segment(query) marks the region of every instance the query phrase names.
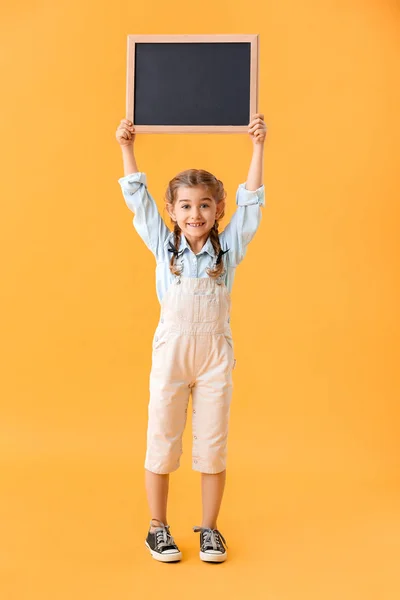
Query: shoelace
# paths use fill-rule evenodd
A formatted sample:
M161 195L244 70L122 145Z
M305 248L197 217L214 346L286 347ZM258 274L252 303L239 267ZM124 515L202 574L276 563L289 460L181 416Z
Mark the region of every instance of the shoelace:
M216 529L206 528L196 526L192 530L196 532L200 532L205 535L203 541L205 545L212 545L213 549L224 552L225 550L224 545L223 547L222 541L225 545L227 549L228 548L227 544L224 538L220 532Z
M170 546L175 546L174 540L170 533L170 526L163 523L159 520L160 526L155 529L153 533L157 534L156 535L156 544L159 549ZM150 526L153 524L150 522Z

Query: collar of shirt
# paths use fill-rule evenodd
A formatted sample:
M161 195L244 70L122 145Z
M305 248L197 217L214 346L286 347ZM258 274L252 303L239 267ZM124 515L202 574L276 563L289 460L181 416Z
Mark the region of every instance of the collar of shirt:
M213 258L217 257L216 256L213 246L209 237L198 254L202 254L202 253L206 252ZM183 250L183 252L187 250L193 252L190 247L184 235L181 233L179 251ZM174 244L174 232L172 231L168 237L166 241L166 245L168 245L170 240Z

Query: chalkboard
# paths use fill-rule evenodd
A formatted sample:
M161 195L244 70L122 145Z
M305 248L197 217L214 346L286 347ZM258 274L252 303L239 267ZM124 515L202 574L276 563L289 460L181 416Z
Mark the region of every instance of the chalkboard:
M259 35L128 35L126 118L133 122L138 133L149 133L153 132L176 133L190 132L203 133L217 132L224 133L247 133L251 116L258 110L258 69Z

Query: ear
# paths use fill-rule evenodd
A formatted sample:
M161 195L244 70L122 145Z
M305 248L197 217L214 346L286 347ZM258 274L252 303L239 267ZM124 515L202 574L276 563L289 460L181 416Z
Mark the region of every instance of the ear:
M220 215L221 215L225 208L225 200L224 200L217 204L216 213L216 219L219 219Z
M175 215L174 206L173 204L167 203L166 204L166 208L168 213L172 219L172 220L176 222L177 220Z

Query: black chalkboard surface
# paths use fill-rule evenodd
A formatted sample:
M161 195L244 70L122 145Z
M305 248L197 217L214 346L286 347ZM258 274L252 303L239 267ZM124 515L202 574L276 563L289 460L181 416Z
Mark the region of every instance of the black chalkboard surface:
M258 73L258 35L137 35L128 35L127 95L126 118L133 121L137 132L166 132L170 133L193 132L201 133L218 132L231 133L246 132L252 114L257 113Z

